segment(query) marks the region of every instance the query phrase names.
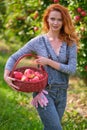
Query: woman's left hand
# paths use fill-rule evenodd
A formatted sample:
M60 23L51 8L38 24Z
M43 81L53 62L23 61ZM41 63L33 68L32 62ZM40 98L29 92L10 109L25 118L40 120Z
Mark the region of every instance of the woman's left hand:
M49 59L45 57L41 56L37 56L39 57L35 60L37 64L43 65L43 66L48 64Z

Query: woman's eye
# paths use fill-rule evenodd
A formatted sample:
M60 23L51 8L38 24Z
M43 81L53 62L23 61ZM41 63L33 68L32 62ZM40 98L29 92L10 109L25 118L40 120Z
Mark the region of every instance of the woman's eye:
M55 20L55 18L51 18L51 20Z
M58 19L58 21L62 21L62 19Z
M53 21L55 21L56 19L57 18L49 18ZM58 19L56 20L58 21L62 21L62 19Z

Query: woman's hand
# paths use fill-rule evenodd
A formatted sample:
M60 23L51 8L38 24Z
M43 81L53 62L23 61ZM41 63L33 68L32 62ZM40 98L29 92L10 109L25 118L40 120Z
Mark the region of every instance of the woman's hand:
M36 63L44 66L45 65L51 66L53 68L57 70L60 70L60 63L51 59L45 57L39 56L38 57L35 61Z
M39 57L35 60L37 64L43 65L44 67L44 65L48 65L49 59L45 57L39 56L37 56Z
M4 79L9 86L14 90L19 89L17 86L12 83L12 81L16 81L14 80L16 79L9 77L9 72L10 74L9 70L5 70L4 75Z

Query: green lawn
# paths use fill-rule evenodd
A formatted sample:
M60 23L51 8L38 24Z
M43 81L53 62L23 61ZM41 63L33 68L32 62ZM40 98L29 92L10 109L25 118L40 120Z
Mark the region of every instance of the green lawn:
M3 72L5 63L8 57L8 54L0 54L0 130L42 130L43 126L41 123L41 122L37 113L37 112L34 107L31 106L30 102L32 98L32 94L30 93L21 93L14 91L4 82L3 77ZM74 104L75 105L73 102L67 105L71 108L69 110L67 109L63 118L62 125L63 123L63 130L87 130L87 117L83 117L82 115L78 113L77 109L74 108ZM68 96L73 94L73 93L78 95L79 93L79 96L82 92L86 88L84 85L82 89L81 86L82 85L84 84L75 83L75 84L73 87L71 82L71 86L68 92ZM87 91L84 91L84 95L86 95L87 97ZM81 97L82 101L83 100L85 99ZM84 103L85 105L85 100Z

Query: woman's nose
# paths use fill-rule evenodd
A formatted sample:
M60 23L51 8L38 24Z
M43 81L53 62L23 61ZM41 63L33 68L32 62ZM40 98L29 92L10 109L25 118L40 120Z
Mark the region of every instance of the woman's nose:
M56 20L55 19L54 24L58 24L58 21Z

